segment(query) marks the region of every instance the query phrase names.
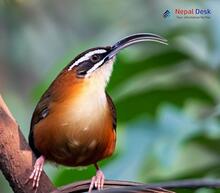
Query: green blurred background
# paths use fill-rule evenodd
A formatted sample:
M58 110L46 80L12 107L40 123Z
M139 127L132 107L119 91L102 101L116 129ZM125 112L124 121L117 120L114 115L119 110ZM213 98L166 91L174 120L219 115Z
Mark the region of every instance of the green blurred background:
M152 43L143 43L124 50L118 56L110 83L107 89L116 104L118 116L118 136L116 153L111 158L101 162L101 167L108 179L120 179L144 182L146 183L179 179L200 178L216 178L220 177L220 58L220 2L216 0L161 1L157 0L73 0L0 0L0 91L21 127L26 139L28 135L30 121L33 110L40 96L63 67L74 57L81 52L91 47L110 45L126 35L139 32L152 32L163 36L169 40L169 46ZM52 181L58 186L79 180L90 178L95 172L93 167L76 169L59 167L48 164L45 169ZM194 8L209 8L212 12L210 19L177 19L173 12L175 8L189 9ZM12 192L2 174L0 174L0 193L6 193ZM192 192L203 193L212 193L217 191L205 189L200 189ZM171 11L171 16L163 19L163 14L167 9Z

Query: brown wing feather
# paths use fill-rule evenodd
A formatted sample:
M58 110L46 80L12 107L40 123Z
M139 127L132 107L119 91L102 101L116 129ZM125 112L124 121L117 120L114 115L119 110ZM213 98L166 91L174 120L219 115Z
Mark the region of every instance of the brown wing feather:
M36 107L32 116L30 129L29 138L29 144L36 156L39 157L41 154L37 149L34 144L34 140L33 133L34 125L38 123L38 122L46 117L49 113L49 105L51 101L51 89L49 88L44 94L41 98Z
M36 149L38 148L35 147L33 134L34 126L43 119L47 117L49 113L50 109L49 110L50 103L56 101L62 94L62 92L56 92L56 89L62 88L63 87L63 83L64 83L68 82L64 79L68 77L66 72L68 72L64 69L57 77L52 83L42 96L39 101L36 107L32 116L30 129L29 136L29 144L36 156L38 157L42 154Z
M117 123L117 118L116 109L114 104L111 98L106 91L106 95L108 103L109 104L112 115L113 121L112 119L113 123L113 127L116 131Z

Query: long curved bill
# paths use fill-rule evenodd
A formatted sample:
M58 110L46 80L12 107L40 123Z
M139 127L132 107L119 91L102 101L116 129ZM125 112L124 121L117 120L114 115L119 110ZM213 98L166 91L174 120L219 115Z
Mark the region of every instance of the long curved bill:
M167 45L168 44L166 39L158 35L150 33L137 33L139 34L134 34L126 37L120 40L115 44L111 47L111 49L107 55L105 56L106 60L108 60L115 56L118 52L127 47L140 42L150 42L148 41L156 42Z

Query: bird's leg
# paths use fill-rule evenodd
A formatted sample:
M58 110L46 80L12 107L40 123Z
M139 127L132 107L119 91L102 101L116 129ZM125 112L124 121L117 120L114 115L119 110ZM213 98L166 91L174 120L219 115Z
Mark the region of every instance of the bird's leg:
M105 176L104 175L104 174L99 168L96 162L95 166L96 170L96 176L93 176L91 182L89 189L89 193L91 192L94 187L98 189L99 190L103 189Z
M33 182L32 184L33 188L37 188L39 185L40 178L43 168L45 160L45 157L44 156L40 156L36 161L34 166L34 170L33 171L29 177L26 181L27 184L31 179Z

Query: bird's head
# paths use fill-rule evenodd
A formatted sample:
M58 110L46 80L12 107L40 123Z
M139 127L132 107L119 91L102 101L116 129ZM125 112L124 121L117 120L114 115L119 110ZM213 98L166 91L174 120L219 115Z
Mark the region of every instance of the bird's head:
M111 75L114 61L116 56L122 49L140 42L148 41L159 42L157 43L167 44L167 40L160 36L150 33L138 33L140 34L136 34L129 36L128 36L118 41L118 42L111 46L103 47L98 47L87 50L80 54L73 60L71 62L68 66L67 69L69 71L74 71L76 75L77 78L84 79L94 79L98 80L99 83L104 83L105 86Z

